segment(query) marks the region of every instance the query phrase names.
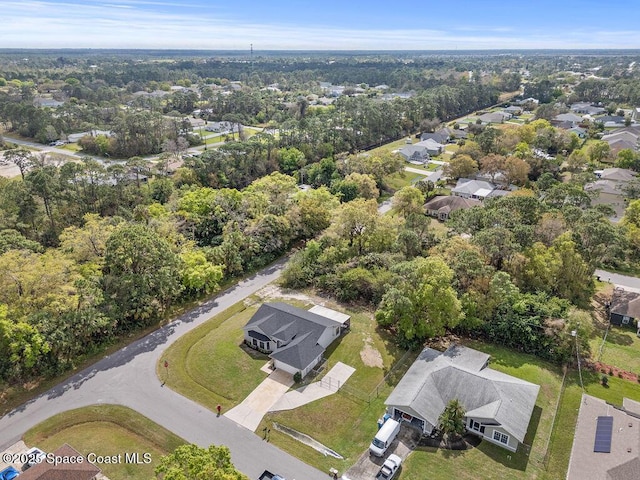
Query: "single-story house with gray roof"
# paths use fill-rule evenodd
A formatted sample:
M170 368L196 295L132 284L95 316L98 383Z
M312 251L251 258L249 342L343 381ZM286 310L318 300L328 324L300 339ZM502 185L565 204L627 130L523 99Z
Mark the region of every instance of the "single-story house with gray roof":
M415 144L413 145L408 145L404 147L397 151L406 161L410 162L414 162L425 163L430 160L430 155L427 149L424 145Z
M430 435L437 427L439 418L450 400L457 399L466 411L465 424L468 431L488 441L514 452L524 441L540 387L534 384L488 368L489 355L463 346L453 345L443 352L428 348L424 349L385 402L389 414L394 418L408 423L421 430L423 434Z
M636 324L638 333L640 334L640 293L625 290L617 287L613 292L611 304L609 308L609 313L610 323L616 325L631 325Z
M511 114L503 111L498 111L496 112L492 112L483 114L478 117L483 124L494 124L503 123L507 120L513 116Z
M325 308L316 308L311 311L304 310L281 302L271 302L262 304L244 327L244 343L252 348L268 354L273 360L273 366L277 369L281 369L294 375L299 372L303 378L320 362L326 348L349 327L350 316Z

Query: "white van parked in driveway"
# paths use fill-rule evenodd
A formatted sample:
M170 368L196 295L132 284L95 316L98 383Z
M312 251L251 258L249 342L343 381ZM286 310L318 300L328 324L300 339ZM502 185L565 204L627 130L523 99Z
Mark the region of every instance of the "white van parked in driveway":
M379 457L383 457L387 449L396 437L400 429L400 423L392 419L388 419L378 431L370 445L370 453Z

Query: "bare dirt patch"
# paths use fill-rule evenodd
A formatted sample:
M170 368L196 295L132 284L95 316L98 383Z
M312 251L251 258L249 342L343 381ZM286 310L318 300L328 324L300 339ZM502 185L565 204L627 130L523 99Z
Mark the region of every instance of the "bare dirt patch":
M256 296L260 297L263 300L274 299L272 298L299 300L312 303L315 303L311 297L307 295L291 290L285 289L277 285L271 284L256 292Z
M371 337L367 337L365 340L365 344L360 352L360 356L365 366L371 367L384 368L384 363L382 357L379 351L373 347Z

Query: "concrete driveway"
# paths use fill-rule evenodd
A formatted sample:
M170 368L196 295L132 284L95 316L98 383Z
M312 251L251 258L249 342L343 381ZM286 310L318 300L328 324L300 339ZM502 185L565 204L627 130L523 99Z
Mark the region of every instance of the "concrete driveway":
M344 474L343 478L350 480L373 480L387 457L394 453L404 460L418 444L420 436L419 432L414 428L403 425L397 437L386 452L384 457L380 458L370 455L368 450L360 457L356 463ZM398 474L395 478L399 478Z
M226 413L225 416L230 419L250 430L255 431L264 416L280 399L289 389L294 383L292 375L282 370L275 370L252 392L246 397L244 401Z
M28 429L57 413L84 406L98 404L120 404L133 409L188 441L206 447L212 444L229 446L235 466L250 478L257 478L265 469L279 473L286 478L302 480L326 480L327 475L284 452L224 416L217 417L215 413L163 386L156 374L156 366L166 348L184 334L277 279L286 260L283 259L235 285L165 326L115 352L0 418L0 450L18 441Z

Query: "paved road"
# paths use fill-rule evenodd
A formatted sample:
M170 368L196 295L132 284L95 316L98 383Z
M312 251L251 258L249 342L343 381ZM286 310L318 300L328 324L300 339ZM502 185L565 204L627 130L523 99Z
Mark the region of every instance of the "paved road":
M640 278L628 276L606 271L602 270L595 270L595 275L599 277L603 281L608 281L614 284L640 291Z
M45 393L4 416L0 420L0 451L18 440L28 429L55 414L71 409L94 404L120 404L132 408L190 442L205 446L212 444L223 444L229 446L234 464L252 479L257 478L264 469L280 473L290 480L327 480L328 475L315 469L268 443L252 432L223 416L219 417L213 412L161 385L155 373L155 368L164 350L181 336L215 315L260 289L280 276L284 261L280 261L179 318L173 322L101 360Z

